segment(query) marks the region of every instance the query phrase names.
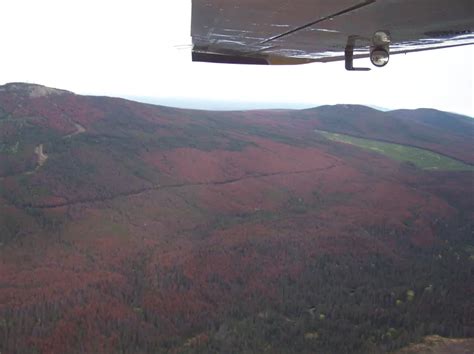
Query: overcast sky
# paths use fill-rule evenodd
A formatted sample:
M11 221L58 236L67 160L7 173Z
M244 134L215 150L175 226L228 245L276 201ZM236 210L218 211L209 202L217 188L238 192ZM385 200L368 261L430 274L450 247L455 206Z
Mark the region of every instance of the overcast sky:
M153 98L156 102L207 107L214 101L223 102L224 107L232 108L230 102L246 103L240 106L265 107L296 107L323 104L350 103L374 105L389 108L407 108L430 107L474 116L473 100L474 46L394 56L387 67L366 72L345 72L342 63L316 64L288 67L239 66L197 63L191 63L190 40L191 1L131 0L0 0L0 84L11 82L29 82L65 89L82 94Z

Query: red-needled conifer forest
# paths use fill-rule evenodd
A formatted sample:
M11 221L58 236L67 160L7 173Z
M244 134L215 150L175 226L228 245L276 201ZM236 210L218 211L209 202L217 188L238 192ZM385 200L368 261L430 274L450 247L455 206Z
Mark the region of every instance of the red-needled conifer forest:
M473 236L474 121L470 118L432 110L382 112L361 106L326 106L301 111L279 110L216 112L170 108L105 97L82 96L37 85L9 84L0 87L0 353L15 353L373 353L392 352L433 335L449 338L474 337L473 282L474 251ZM380 151L328 138L328 134L394 144L424 150L439 159L453 159L460 168L422 168L412 161L395 160Z

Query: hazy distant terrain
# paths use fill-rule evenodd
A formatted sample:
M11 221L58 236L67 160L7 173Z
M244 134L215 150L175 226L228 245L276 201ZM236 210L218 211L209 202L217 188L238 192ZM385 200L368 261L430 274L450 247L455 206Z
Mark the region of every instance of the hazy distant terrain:
M303 109L317 106L316 104L304 103L305 102L298 103L288 102L290 103L282 102L282 103L255 101L257 102L245 101L240 101L236 100L232 101L215 100L172 98L162 98L138 96L126 96L124 98L139 102L172 107L189 109L210 110L230 111L245 110L277 109Z
M326 106L298 111L272 110L241 112L215 112L177 109L103 97L81 96L65 91L24 84L0 85L0 353L217 353L248 352L309 353L376 353L394 351L431 335L465 338L474 336L472 297L474 246L472 238L473 204L474 123L471 118L430 110L380 112L363 106Z

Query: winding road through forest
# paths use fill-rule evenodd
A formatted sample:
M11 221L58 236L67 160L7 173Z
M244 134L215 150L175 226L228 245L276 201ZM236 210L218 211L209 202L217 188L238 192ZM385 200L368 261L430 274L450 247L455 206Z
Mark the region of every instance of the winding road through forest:
M159 184L148 187L121 193L105 197L89 198L80 199L48 204L23 204L19 206L23 208L40 209L51 209L76 205L81 204L104 202L113 200L124 197L137 196L152 191L158 191L165 190L188 187L205 186L217 186L230 184L252 179L256 179L268 177L282 176L286 176L326 171L334 168L338 166L337 163L323 168L288 172L278 172L254 174L244 176L237 178L206 182L184 183L164 185L159 185Z

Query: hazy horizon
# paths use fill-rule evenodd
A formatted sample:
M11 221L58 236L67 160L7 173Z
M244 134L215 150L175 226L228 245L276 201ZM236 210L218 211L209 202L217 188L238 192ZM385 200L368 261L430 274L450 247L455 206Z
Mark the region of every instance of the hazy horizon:
M410 110L425 109L434 109L430 107L407 108L403 107L381 107L376 105L366 104L343 103L345 102L331 104L321 103L288 102L282 103L269 102L241 101L223 101L201 100L185 100L178 98L168 98L164 99L149 97L124 96L121 98L143 103L170 107L182 109L209 110L213 111L268 110L298 110L314 108L324 106L347 105L356 105L368 107L383 112L387 112L406 109ZM435 109L436 110L463 116L470 118L474 118L474 116L443 110Z
M89 96L121 98L137 102L142 103L181 109L216 111L241 111L264 110L301 110L315 108L322 106L349 105L368 107L383 112L387 112L401 110L433 109L474 119L474 115L463 114L456 112L427 107L405 108L407 107L382 107L371 104L364 104L340 102L331 104L323 103L295 102L285 102L257 101L233 101L217 100L195 99L186 99L178 97L168 97L164 98L156 97L125 95L89 94L75 92L59 87L50 87L56 89L69 91L75 94ZM9 82L0 85L0 86L11 84L22 84L37 85L49 87L40 83L24 82Z

